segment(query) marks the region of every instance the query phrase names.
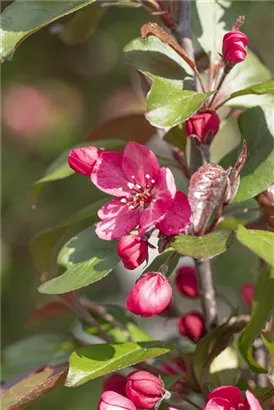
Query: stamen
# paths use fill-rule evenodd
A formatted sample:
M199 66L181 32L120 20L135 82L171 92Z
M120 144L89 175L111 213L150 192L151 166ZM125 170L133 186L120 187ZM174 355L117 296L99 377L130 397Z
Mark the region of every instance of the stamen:
M153 178L151 181L152 185L153 184L156 182Z
M136 208L135 207L134 205L130 205L129 208L130 209L132 210Z
M130 182L128 182L127 185L130 189L134 188L134 184Z
M135 176L133 174L131 178L134 179L135 179Z
M150 175L148 174L146 174L145 177L146 179L150 179Z
M135 184L135 186L136 188L141 189L142 188L140 184Z
M118 188L119 191L123 191L123 188L121 187Z
M123 198L119 201L122 203L127 203L127 202L126 198Z

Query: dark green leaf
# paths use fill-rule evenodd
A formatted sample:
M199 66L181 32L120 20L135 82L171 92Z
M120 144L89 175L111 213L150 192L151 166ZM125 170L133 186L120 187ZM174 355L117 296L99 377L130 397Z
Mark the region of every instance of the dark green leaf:
M16 1L6 7L2 14L1 23L1 35L2 45L0 59L4 61L11 58L17 46L24 40L36 31L60 18L92 3L94 0L83 1L79 0L61 1L47 1Z
M270 354L270 355L274 357L274 331L264 331L262 332L261 333L261 337Z
M254 341L264 327L266 322L274 311L274 268L267 267L262 270L257 280L254 293L252 311L250 321L243 331L238 341L238 347L243 357L246 361L251 369L256 372L263 373L267 372L267 370L261 367L254 359L252 351L252 345Z
M32 202L35 203L41 190L45 184L62 179L69 177L75 173L69 166L67 161L68 155L71 149L66 149L60 156L56 158L53 162L47 169L45 173L45 176L36 181L33 186L31 192ZM122 147L125 143L124 141L115 139L116 140L93 141L92 144L81 144L76 146L90 146L90 145L102 148L107 148L114 149L117 147Z
M235 235L233 229L224 229L200 237L196 236L181 235L176 237L174 241L171 246L179 253L184 256L189 256L195 258L211 258L226 251L232 243Z
M93 4L84 9L79 11L64 25L60 34L61 39L67 44L76 44L80 42L84 41L93 34L107 10L106 8L102 8L101 5Z
M66 382L66 386L75 387L96 378L121 369L152 358L166 353L170 351L171 347L167 342L152 342L146 342L134 343L132 342L120 344L107 344L91 345L75 350L70 357L70 364L69 371Z
M178 148L182 151L185 152L187 140L187 135L185 132L184 127L182 124L172 128L165 134L164 139L167 142L173 146Z
M192 69L188 66L181 56L177 53L169 46L163 43L155 36L150 36L146 39L138 38L132 41L124 48L125 58L126 62L133 66L140 71L149 73L155 76L170 79L182 80L187 76L192 77L193 73Z
M96 320L100 323L101 328L107 333L114 338L114 341L119 343L126 342L130 339L132 342L149 341L153 340L149 335L137 326L133 317L131 313L125 309L121 307L112 305L106 305L105 307L108 315L115 319L115 322L111 320L109 321L104 320L96 316ZM85 325L85 331L93 335L98 335L98 329ZM120 327L116 326L116 322L118 322Z
M36 373L30 375L17 383L10 388L3 391L2 398L2 410L21 410L28 406L32 402L42 397L49 392L63 383L65 379L65 370L54 374L54 370L50 368L46 368Z
M147 99L147 110L146 117L152 125L159 127L166 127L170 126L173 127L184 122L194 113L199 110L199 109L212 93L212 92L205 93L205 94L187 90L183 90L183 85L182 81L176 80L170 80L150 75L151 74L146 73L153 81L152 87Z
M97 213L99 209L107 200L99 200L84 208L69 218L64 223L41 232L32 239L30 246L31 255L36 268L40 272L47 272L50 266L50 262L54 256L54 251L57 251L57 247L62 245L62 239L67 240L66 233L72 236L84 227L78 225L67 233L67 229L71 226L86 220L85 226L93 225L98 220Z
M244 226L240 225L238 227L236 236L239 241L262 259L269 264L274 267L274 233L269 231L246 229Z
M152 262L146 269L146 271L153 271L157 272L162 265L164 265L167 260L174 252L175 251L169 248L157 256L155 258ZM168 264L168 269L166 273L165 274L166 276L170 276L172 274L176 267L179 261L179 255L177 254L172 257L172 258Z
M252 94L259 95L271 93L274 93L274 81L268 81L266 82L253 85L252 85L244 89L242 89L231 94L229 98L230 99L232 99L239 96Z
M239 124L243 139L247 140L247 159L241 174L241 182L234 202L240 202L254 197L269 187L273 183L274 167L274 126L273 105L259 106L248 109L239 117ZM221 161L221 165L226 168L230 165L235 163L240 150L240 148L234 150L230 153Z
M39 292L49 294L63 294L89 285L105 277L108 273L112 271L119 261L119 258L116 251L116 241L106 241L99 239L95 232L95 227L90 227L81 232L67 242L58 255L58 263L66 272L42 284L39 288Z
M2 354L2 371L1 378L5 381L19 375L20 373L24 373L42 367L46 365L55 364L66 359L74 347L72 342L68 340L68 338L60 335L48 334L40 334L26 338L4 348Z

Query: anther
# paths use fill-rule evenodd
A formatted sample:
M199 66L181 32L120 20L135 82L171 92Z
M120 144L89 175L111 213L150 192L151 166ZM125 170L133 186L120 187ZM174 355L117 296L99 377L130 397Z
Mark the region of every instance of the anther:
M152 185L153 184L156 182L153 178L151 181Z
M134 188L134 184L130 182L128 182L127 185L130 189Z
M135 186L136 188L141 189L142 188L140 184L135 184Z
M132 210L136 208L135 207L134 205L130 205L129 208L130 209Z
M127 203L127 202L126 198L123 198L119 201L122 203Z
M123 188L121 187L118 188L119 191L123 191Z
M150 175L148 174L146 174L145 177L146 179L150 179Z

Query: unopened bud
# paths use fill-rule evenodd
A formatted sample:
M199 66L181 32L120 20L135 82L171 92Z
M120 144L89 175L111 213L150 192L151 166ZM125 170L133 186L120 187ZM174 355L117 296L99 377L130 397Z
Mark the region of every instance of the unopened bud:
M106 391L101 395L100 400L98 406L98 410L136 410L136 407L132 401L125 397L113 391Z
M252 306L254 290L254 284L250 283L246 283L244 284L243 284L240 291L242 299L245 305L246 305L251 308Z
M121 259L125 267L126 268L132 270L136 268L142 264L148 257L148 241L144 240L136 235L125 235L120 238L117 247L117 252Z
M240 31L231 31L224 35L223 40L222 53L225 64L229 69L235 65L245 60L246 54L247 54L246 49L247 43L248 45L248 40L245 34Z
M89 177L95 164L99 157L102 151L96 147L92 146L83 147L75 148L71 150L68 156L68 161L69 165L75 172L80 173Z
M191 312L187 314L180 317L178 321L178 327L181 334L191 340L192 342L197 343L205 334L205 326L203 316L198 312Z
M178 290L181 293L185 296L192 298L195 298L199 296L199 292L198 287L196 269L192 266L183 266L177 270L175 279L175 283Z
M110 376L103 382L103 391L113 391L124 396L125 396L126 377L122 375L116 374L114 374Z
M219 129L220 121L219 117L215 111L211 110L207 110L207 111L196 113L187 120L184 125L186 134L190 137L192 136L197 138L200 144L209 145L212 141L214 137L217 133Z

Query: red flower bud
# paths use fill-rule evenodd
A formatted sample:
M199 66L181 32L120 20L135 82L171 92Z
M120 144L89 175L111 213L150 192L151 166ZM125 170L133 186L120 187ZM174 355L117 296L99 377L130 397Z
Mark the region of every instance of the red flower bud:
M151 409L161 401L165 394L164 386L162 380L158 377L146 371L134 371L128 375L126 387L126 394L129 399L138 407L145 409Z
M92 146L88 146L86 147L81 147L72 149L69 154L68 157L69 166L75 171L89 177L94 166L99 157L102 152L99 148Z
M184 124L185 131L188 136L195 135L198 139L201 144L210 144L217 133L219 129L220 120L219 117L215 111L208 110L203 112L193 114Z
M131 270L136 268L142 264L148 257L148 241L144 240L136 235L125 235L120 238L117 247L117 252L121 259L125 267L126 268Z
M251 283L246 283L244 284L243 284L240 291L242 299L245 305L246 305L251 308L252 306L254 290L254 285Z
M223 58L226 64L233 66L245 60L246 54L246 47L248 43L248 40L245 34L240 31L235 31L228 32L228 33L224 35L223 39L222 52Z
M184 336L188 338L195 343L197 343L205 334L205 329L204 320L200 312L191 312L187 314L180 317L178 321L178 326L180 333Z
M105 391L101 396L98 406L98 410L136 410L136 407L132 401L131 401L127 398L113 391Z
M126 377L118 374L114 374L109 377L103 382L103 391L111 391L115 392L124 396L126 395L125 393L126 379L127 381Z
M158 272L147 272L140 277L135 284L126 301L126 308L133 313L147 317L155 315L160 313L166 308L170 301L172 297L172 289L166 277Z
M181 293L185 296L192 298L195 298L199 296L198 283L197 284L196 269L192 266L183 266L177 270L175 279L175 283L178 290Z

